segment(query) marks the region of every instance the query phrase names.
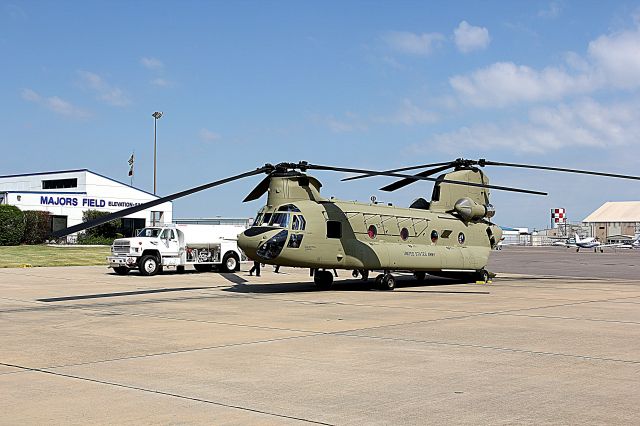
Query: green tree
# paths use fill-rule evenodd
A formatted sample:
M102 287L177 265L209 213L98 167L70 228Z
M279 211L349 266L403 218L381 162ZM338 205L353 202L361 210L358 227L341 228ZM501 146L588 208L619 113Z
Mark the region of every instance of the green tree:
M119 233L121 225L120 219L116 219L88 229L83 233L78 235L78 242L82 244L111 244L113 240L121 235ZM92 220L100 218L111 213L95 210L85 210L83 213L83 222L88 222Z
M26 210L28 211L24 211L24 224L25 222L24 235L21 241L26 244L40 244L45 242L51 235L50 228L50 220L51 222L50 212L44 211Z
M0 205L0 246L19 245L22 240L24 233L25 225L23 212L17 207L9 205Z

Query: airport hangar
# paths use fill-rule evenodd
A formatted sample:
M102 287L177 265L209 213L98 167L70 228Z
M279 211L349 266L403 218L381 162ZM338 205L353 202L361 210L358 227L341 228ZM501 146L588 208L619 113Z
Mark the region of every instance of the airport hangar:
M90 209L108 212L114 212L160 198L155 195L91 171L87 169L60 171L0 176L0 204L14 205L22 210L37 210L50 212L51 218L51 230L56 231L82 222L83 212ZM172 202L166 202L155 207L132 214L122 218L122 233L126 236L133 236L134 231L143 227L172 222ZM72 235L67 241L75 243L76 236Z
M583 223L591 228L591 236L598 238L600 241L612 243L624 241L640 234L640 201L626 201L622 202L607 202L584 219Z

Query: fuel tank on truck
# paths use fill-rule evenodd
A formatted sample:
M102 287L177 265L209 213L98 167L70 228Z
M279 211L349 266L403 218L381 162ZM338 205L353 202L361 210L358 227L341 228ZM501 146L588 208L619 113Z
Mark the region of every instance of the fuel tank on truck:
M214 243L218 243L222 240L237 240L238 234L242 233L246 228L245 226L237 225L216 225L194 224L175 224L177 230L181 231L184 239L184 244L192 248L207 247Z

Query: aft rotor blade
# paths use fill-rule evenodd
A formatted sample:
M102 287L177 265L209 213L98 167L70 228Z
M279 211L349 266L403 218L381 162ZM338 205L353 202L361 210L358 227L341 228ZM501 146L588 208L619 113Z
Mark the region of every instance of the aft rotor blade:
M410 184L415 182L416 180L412 178L406 178L401 180L400 180L386 186L380 189L384 191L390 192L404 187ZM441 172L451 167L451 164L447 164L447 165L428 170L419 173L414 176L419 176L424 177L433 175L433 174Z
M447 165L452 166L453 162L449 161L449 162L434 163L400 168L397 169L387 170L387 172L400 172L418 169L433 167L442 166ZM340 181L347 181L370 177L374 175L368 174L364 174L366 175L361 175L344 178Z
M640 180L640 177L636 176L617 174L608 173L584 170L564 168L544 166L531 165L512 163L497 162L484 160L479 160L486 165L497 166L502 166L534 169L564 172L583 174L599 176L628 179Z
M308 169L323 170L334 171L363 174L377 176L387 176L401 178L408 178L416 180L436 181L446 183L467 186L481 187L485 188L538 195L549 195L545 192L501 186L452 180L402 174L393 172L378 171L330 166L308 164L304 167Z
M259 198L268 191L270 180L270 176L266 176L245 198L243 202L253 201Z
M158 205L167 202L217 186L250 176L261 174L271 169L267 167L262 167L253 171L244 173L220 180L212 182L189 189L163 197L135 206L124 209L104 216L99 218L66 228L53 233L53 237L61 237L79 231L103 224L112 220L120 218Z

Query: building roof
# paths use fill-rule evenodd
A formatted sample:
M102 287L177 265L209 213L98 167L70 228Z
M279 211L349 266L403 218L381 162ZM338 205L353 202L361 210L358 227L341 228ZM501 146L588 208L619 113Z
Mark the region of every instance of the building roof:
M640 201L627 201L623 202L607 202L584 219L583 222L593 223L614 222L640 222Z
M69 170L52 171L44 172L38 172L21 174L5 175L0 176L0 179L7 178L24 177L46 175L51 175L69 173L89 173L106 179L119 184L133 189L155 197L160 199L160 197L152 193L106 176L90 170L88 169L73 169Z

